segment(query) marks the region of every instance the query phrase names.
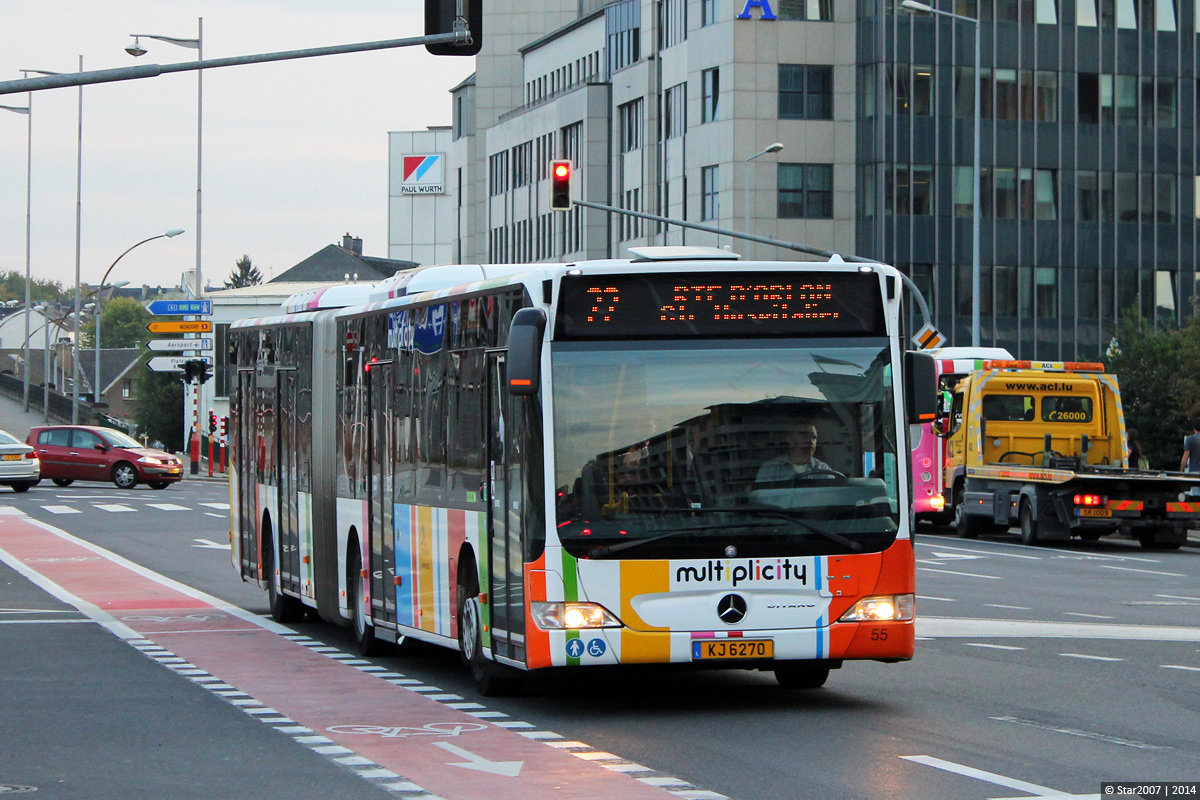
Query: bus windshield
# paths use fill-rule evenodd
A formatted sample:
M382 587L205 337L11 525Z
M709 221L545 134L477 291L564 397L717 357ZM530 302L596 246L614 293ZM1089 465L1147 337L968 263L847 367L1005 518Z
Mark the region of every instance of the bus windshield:
M558 538L571 554L585 558L707 558L872 552L886 548L895 538L899 521L893 371L887 341L881 338L852 339L635 342L557 342L552 345L555 488Z

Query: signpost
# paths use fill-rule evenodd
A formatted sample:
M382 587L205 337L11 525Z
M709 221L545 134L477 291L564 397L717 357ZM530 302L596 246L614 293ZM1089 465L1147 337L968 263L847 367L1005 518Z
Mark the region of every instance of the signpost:
M153 339L146 342L147 349L156 352L175 352L208 351L213 350L212 339L204 338L195 338L191 339Z
M147 330L152 333L212 333L212 323L208 321L163 321L147 323Z
M212 358L208 356L157 356L147 360L146 364L147 368L154 372L181 372L185 371L184 365L190 361L201 361L211 366L212 362Z
M153 315L212 315L212 302L208 300L158 300L150 303L148 307L149 312Z

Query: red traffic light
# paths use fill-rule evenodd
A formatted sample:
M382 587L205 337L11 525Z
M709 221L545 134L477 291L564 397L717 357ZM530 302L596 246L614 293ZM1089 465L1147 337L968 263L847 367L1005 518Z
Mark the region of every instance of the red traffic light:
M572 207L571 186L572 164L571 160L553 160L551 164L550 174L551 178L551 187L550 206L551 210L570 210Z

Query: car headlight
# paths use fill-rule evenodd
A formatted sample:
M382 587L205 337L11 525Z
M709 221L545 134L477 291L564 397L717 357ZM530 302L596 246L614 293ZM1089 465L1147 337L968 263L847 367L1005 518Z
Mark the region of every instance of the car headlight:
M540 629L551 630L621 627L622 623L604 607L595 603L561 602L531 602L531 608L534 620Z
M150 456L144 456L137 459L138 463L150 464L155 465L159 465L164 464L162 460L156 457Z
M839 620L844 622L863 621L904 621L913 619L915 607L915 598L913 594L904 594L900 595L872 596L861 599L842 615Z

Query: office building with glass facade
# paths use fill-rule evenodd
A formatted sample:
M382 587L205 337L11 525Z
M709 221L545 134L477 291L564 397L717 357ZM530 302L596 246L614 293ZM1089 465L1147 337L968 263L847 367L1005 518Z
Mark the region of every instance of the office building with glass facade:
M890 0L549 0L534 7L511 0L489 0L475 75L452 91L453 124L446 154L445 196L438 203L439 230L450 231L453 260L514 262L621 256L629 246L664 244L724 245L751 258L809 259L794 251L590 209L550 212L547 166L556 157L576 162L576 198L885 261L905 270L924 291L937 326L957 345L971 344L972 303L980 303L980 344L1004 346L1023 358L1092 360L1104 353L1119 317L1128 310L1163 325L1191 317L1196 290L1197 94L1196 7L1176 0L947 0L934 7L969 19L911 13ZM972 293L975 137L979 139L980 292ZM389 257L409 258L406 240L392 240ZM975 94L976 19L980 46L979 98ZM424 214L419 196L407 213Z

